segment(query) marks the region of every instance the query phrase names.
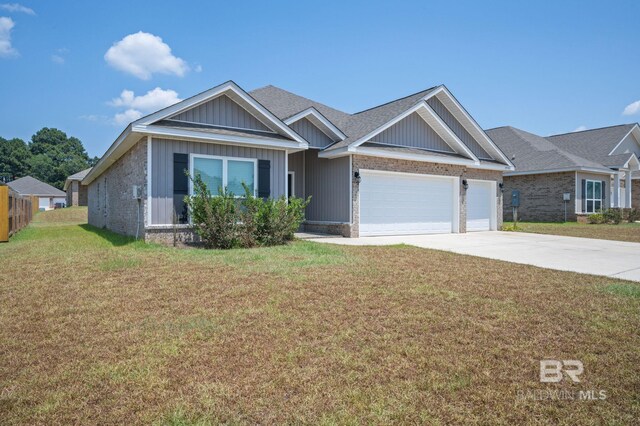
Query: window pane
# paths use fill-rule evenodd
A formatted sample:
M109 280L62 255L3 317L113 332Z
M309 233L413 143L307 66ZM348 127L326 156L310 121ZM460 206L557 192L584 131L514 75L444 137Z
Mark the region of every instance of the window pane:
M594 198L597 199L601 199L601 182L594 182Z
M587 213L592 213L594 212L593 207L593 201L589 200L588 200L586 204L587 206Z
M242 183L247 184L252 195L254 192L254 162L229 160L227 166L228 167L227 174L227 189L237 195L244 195L245 192Z
M223 186L222 173L222 160L217 159L199 158L195 157L194 160L194 175L200 175L209 190L213 195L217 195L219 190Z
M596 200L595 202L594 200L594 211L600 211L601 209L601 202L600 200Z
M593 181L588 181L586 182L587 190L587 198L589 199L593 199Z

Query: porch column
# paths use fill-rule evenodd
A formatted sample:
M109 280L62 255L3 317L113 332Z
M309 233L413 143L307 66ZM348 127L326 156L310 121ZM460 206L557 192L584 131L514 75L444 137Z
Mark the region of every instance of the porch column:
M631 184L632 186L631 172L629 169L626 173L625 190L625 207L630 208L631 206L631 197L632 191Z
M620 175L618 171L614 174L613 195L613 203L612 207L617 208L620 206L619 198L620 192Z

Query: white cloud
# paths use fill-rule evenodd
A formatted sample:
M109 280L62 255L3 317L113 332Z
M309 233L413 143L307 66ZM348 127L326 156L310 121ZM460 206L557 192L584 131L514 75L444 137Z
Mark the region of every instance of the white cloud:
M154 89L149 91L143 95L135 96L134 92L130 90L123 90L118 98L113 99L108 103L112 106L117 107L125 107L134 108L146 112L158 110L181 101L176 91L170 89L166 90L157 87Z
M14 49L11 44L11 31L15 25L14 21L10 18L6 17L0 17L0 57L7 57L14 56L18 54L17 50Z
M118 98L115 98L107 103L114 107L121 108L119 107L127 108L126 111L118 113L114 116L113 122L118 125L127 124L141 117L146 113L150 113L174 104L181 101L176 91L170 89L166 90L157 87L143 95L136 96L134 92L130 90L123 90Z
M0 9L6 10L7 11L16 13L16 12L20 13L24 13L30 15L35 15L35 11L33 9L29 8L17 3L7 3L5 4L0 4Z
M640 112L640 100L638 100L626 106L623 112L623 115L632 115L636 114Z
M64 64L65 62L65 58L61 56L56 54L52 54L51 56L51 60L55 63L60 64Z
M575 130L574 128L573 132L577 132L587 130L587 127L585 125L582 125L578 126Z
M201 65L200 66L199 64L195 66L194 71L198 73L202 72L203 69Z
M109 121L109 117L104 115L90 114L88 115L82 115L77 118L79 118L86 121L95 122L107 122Z
M133 109L129 109L121 113L117 113L114 117L114 121L113 119L114 124L119 125L127 125L132 122L142 117L143 113L137 110Z
M171 53L171 48L159 37L152 34L140 31L140 32L128 35L121 40L115 43L106 53L104 57L108 64L117 69L126 72L144 80L150 79L154 73L170 74L182 77L189 69L188 64L182 59L175 56Z

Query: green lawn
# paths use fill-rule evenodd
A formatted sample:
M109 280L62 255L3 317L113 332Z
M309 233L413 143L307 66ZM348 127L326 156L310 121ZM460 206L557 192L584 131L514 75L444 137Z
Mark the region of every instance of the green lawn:
M525 222L519 222L516 231L521 232L558 235L620 241L635 242L640 242L640 223L622 223L617 225L609 224L589 224L573 222L559 223ZM502 228L512 230L513 222L505 222Z
M631 424L640 419L640 284L409 247L350 247L298 242L283 247L225 251L168 248L147 245L78 223L85 214L80 208L38 214L35 223L0 247L0 423L4 424L172 424L375 423L494 424L498 423ZM580 359L586 367L580 383L542 384L538 379L540 359ZM607 399L595 401L518 399L524 392L545 391L605 390Z

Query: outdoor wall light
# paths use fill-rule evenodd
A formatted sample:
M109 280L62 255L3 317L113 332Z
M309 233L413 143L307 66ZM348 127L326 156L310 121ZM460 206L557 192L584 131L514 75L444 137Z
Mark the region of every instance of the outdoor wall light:
M355 171L354 174L355 182L359 184L361 181L361 176L359 172L360 171Z
M501 192L504 192L504 182L503 184L502 182L498 184L499 188Z
M467 180L465 179L462 180L462 185L465 190L467 190L469 185L468 184Z

